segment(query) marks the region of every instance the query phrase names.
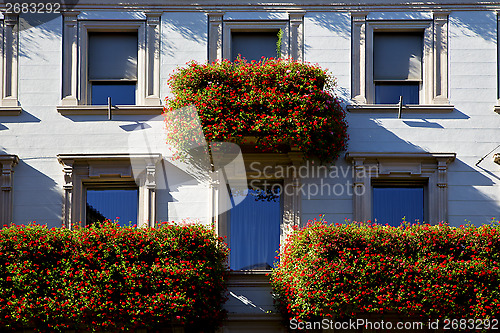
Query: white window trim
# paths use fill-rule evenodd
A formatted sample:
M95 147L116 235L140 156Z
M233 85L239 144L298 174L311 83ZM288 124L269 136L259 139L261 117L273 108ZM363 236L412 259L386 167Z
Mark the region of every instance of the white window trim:
M16 116L21 114L22 109L19 105L18 96L18 47L19 39L18 35L19 29L19 22L17 14L4 14L3 20L0 20L0 42L2 43L0 47L0 92L0 116Z
M303 157L301 153L297 152L290 152L286 154L266 153L244 153L245 168L247 171L245 175L238 174L238 170L224 169L228 178L236 179L240 176L243 181L245 176L248 180L257 179L266 180L269 182L282 181L284 190L282 194L283 205L282 220L280 224L280 244L284 244L287 238L293 230L294 226L299 227L301 222L300 218L301 208L301 180L298 174L288 174L286 178L262 178L264 167L267 175L274 175L274 168L281 166L294 166L294 170L299 170L299 166L303 161ZM211 182L213 209L212 207L213 216L218 217L214 220L218 236L227 237L230 245L229 224L229 215L226 208L228 204L223 196L227 195L227 190L225 181L221 171L213 173ZM256 161L259 162L260 171L256 171L256 166L251 163ZM268 273L268 270L251 270L251 272L257 273L261 272Z
M13 218L12 210L13 198L13 176L14 168L19 162L18 156L14 155L0 155L0 168L2 179L0 186L0 227L4 225L11 225Z
M353 164L353 220L360 222L369 220L373 221L372 212L372 180L383 181L399 180L403 181L407 180L409 184L416 181L427 181L428 201L424 204L428 205L428 223L437 223L448 220L447 174L448 166L456 157L456 153L368 153L348 152L345 159Z
M90 105L89 85L87 65L88 61L88 32L95 32L122 31L127 32L134 31L138 32L138 73L136 99L136 105L130 106L113 106L113 113L120 114L161 114L162 110L160 95L160 19L161 13L146 13L147 20L129 20L125 21L115 20L78 20L79 12L64 12L63 71L62 100L58 110L61 114L71 115L80 114L107 114L108 107Z
M304 48L303 37L303 18L306 12L299 11L297 12L288 12L289 20L247 20L243 21L231 20L224 20L224 13L218 12L208 13L209 17L209 62L225 59L231 59L231 31L259 32L282 30L283 34L281 48L281 57L285 58L290 57L298 61L303 61L303 52Z
M373 112L386 111L393 112L398 110L396 105L374 105L375 95L375 87L373 79L373 33L379 31L423 31L424 35L423 46L423 56L422 61L423 75L420 93L420 105L406 106L405 110L412 112L432 113L441 113L452 112L454 108L448 100L448 12L436 12L433 20L386 21L376 20L366 20L367 13L352 13L352 85L351 94L354 105L346 107L351 112Z
M76 225L84 226L86 214L86 188L108 184L110 187L130 184L135 182L139 191L138 217L137 226L142 227L153 227L156 220L156 197L155 193L156 187L156 169L161 159L161 154L61 154L57 156L59 161L63 165L64 183L63 225L70 229ZM138 175L132 174L132 163L136 171L136 166L140 166L145 171Z

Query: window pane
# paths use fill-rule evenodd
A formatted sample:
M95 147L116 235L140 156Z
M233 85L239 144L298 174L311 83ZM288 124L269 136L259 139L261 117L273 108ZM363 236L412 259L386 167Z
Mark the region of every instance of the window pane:
M111 80L128 79L133 80L137 80L137 67L138 41L137 32L89 32L88 66L89 80L95 80L100 79Z
M424 222L424 187L411 187L407 188L403 187L373 187L373 216L375 221L380 224L388 224L394 226L400 225L404 216L407 222L413 223L417 221Z
M386 83L375 83L375 104L395 104L399 103L399 97L403 95L403 104L419 104L419 82L400 82L390 83L384 82Z
M257 60L255 61L261 60L261 57L270 58L277 58L277 51L278 31L274 31L272 32L232 32L231 37L231 53L233 62L237 58L239 54L248 61Z
M113 222L119 216L119 224L122 226L137 224L138 208L138 189L117 189L113 190L87 189L86 221L87 225L97 222L101 222L105 219L109 219Z
M247 197L238 205L231 209L230 214L230 258L231 268L235 270L262 269L271 269L275 260L276 252L279 248L280 234L280 226L282 217L281 210L281 196L277 189L274 196L271 191L267 193L249 188Z
M108 97L111 97L112 105L135 105L136 86L136 82L92 82L92 87L91 94L92 98L91 103L93 105L108 105Z
M374 80L421 80L422 73L423 36L422 32L379 32L374 34L373 44Z

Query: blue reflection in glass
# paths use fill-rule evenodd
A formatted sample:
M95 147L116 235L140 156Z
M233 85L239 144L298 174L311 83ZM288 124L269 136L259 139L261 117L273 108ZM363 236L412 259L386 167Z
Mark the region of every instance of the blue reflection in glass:
M403 104L419 104L419 82L412 82L404 83L398 82L396 83L376 83L375 88L375 104L395 104L399 103L399 97L403 95Z
M93 82L91 94L92 98L92 105L108 105L108 97L111 97L112 103L114 105L135 105L136 86L136 82Z
M403 216L408 223L424 222L424 187L412 187L408 188L402 187L373 187L373 216L378 224L388 224L392 226L398 226L402 223Z
M268 191L249 189L247 197L230 211L230 259L231 269L236 270L261 269L271 269L275 260L276 252L279 248L280 234L280 226L282 217L281 210L281 199L280 192L276 186L274 191Z
M87 198L86 221L87 225L97 222L102 222L105 218L113 221L119 216L119 226L125 226L137 224L138 208L138 189L118 189L112 190L102 189L87 189Z

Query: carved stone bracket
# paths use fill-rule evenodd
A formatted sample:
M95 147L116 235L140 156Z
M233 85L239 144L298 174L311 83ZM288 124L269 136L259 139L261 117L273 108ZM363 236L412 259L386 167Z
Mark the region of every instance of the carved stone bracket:
M13 218L12 213L12 205L13 201L12 199L13 177L14 167L19 163L19 158L15 155L0 155L1 184L0 201L0 226L7 225L11 223Z
M351 152L346 154L347 161L351 162L354 169L353 184L353 220L358 221L372 220L372 186L373 181L389 183L395 179L399 182L411 184L416 182L425 183L428 191L428 200L427 205L429 214L427 222L437 223L448 219L447 177L448 165L455 159L456 153L363 153Z
M140 227L154 226L156 215L156 168L161 160L161 154L80 154L76 155L62 154L57 157L63 166L64 180L63 188L65 192L63 208L63 225L69 228L79 225L84 225L86 218L86 188L94 186L108 186L128 184L135 184L139 190L138 221Z

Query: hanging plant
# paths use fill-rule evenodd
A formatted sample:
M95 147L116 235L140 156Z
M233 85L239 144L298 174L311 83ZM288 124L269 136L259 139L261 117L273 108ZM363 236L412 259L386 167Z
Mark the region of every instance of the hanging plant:
M256 137L251 143L264 152L285 153L293 147L304 154L304 158L316 158L323 162L335 161L341 151L346 149L348 137L344 111L338 100L331 92L336 82L326 71L317 66L289 60L272 58L249 62L239 59L234 62L222 61L209 64L189 63L175 72L168 81L173 97L166 99L167 140L181 150L191 145L196 136L204 135L207 142L233 142L239 144L247 144L246 137ZM180 121L175 117L168 117L176 110L190 105L194 105L192 119Z

